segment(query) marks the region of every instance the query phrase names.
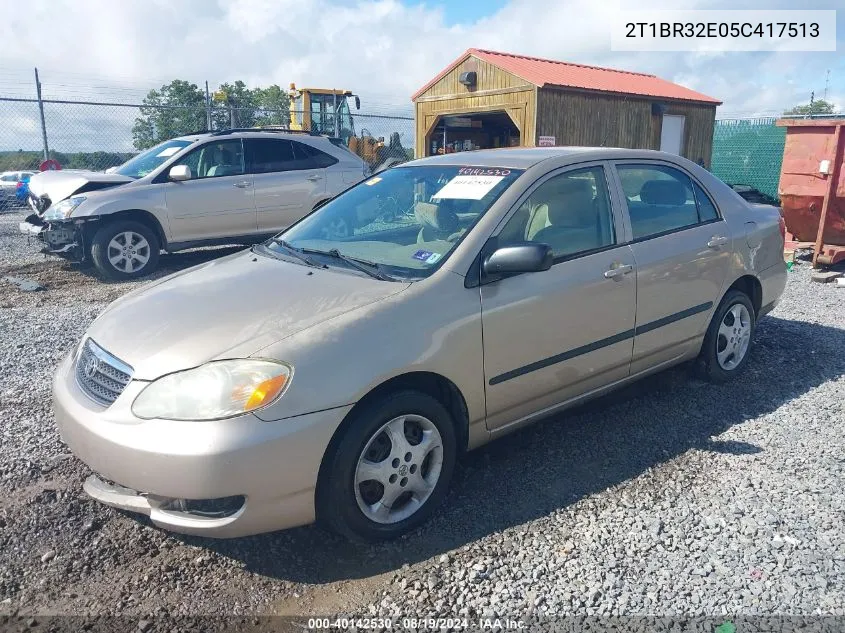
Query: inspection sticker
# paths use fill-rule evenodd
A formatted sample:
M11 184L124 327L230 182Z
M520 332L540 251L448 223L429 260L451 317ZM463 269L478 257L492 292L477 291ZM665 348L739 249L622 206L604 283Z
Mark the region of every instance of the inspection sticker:
M454 178L450 181L436 194L431 198L438 199L458 199L479 200L485 196L490 190L503 180L504 176L476 175L462 175Z
M373 177L365 182L364 184L369 186L373 186L374 185L381 181L383 179L380 177Z
M182 147L177 146L175 147L169 147L164 149L155 156L159 157L168 157L173 155L180 151Z
M440 253L432 253L425 261L430 264L436 263L442 256Z

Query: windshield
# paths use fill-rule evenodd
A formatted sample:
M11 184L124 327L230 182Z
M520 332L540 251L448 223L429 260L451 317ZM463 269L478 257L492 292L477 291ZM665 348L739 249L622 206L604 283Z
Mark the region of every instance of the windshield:
M466 166L410 166L386 170L348 190L281 234L285 245L270 241L266 247L283 254L286 246L305 250L322 264L339 265L337 256L330 258L319 255L336 249L338 254L374 265L389 276L403 278L421 278L430 275L449 255L455 246L520 174L522 170Z
M184 148L192 144L194 141L184 140L169 140L141 153L120 166L114 172L135 179L144 177L153 171L166 161Z

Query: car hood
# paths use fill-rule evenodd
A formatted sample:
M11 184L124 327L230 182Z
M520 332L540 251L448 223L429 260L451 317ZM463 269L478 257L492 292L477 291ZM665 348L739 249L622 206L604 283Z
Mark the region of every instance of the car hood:
M99 190L133 182L133 178L113 173L109 174L90 171L47 171L38 173L30 178L29 185L30 192L39 198L46 197L54 204L72 195L93 190Z
M164 374L193 367L214 359L246 357L273 343L326 320L393 295L407 288L409 283L380 281L335 268L317 269L244 251L174 275L118 299L97 318L87 333L97 344L132 367L136 379L151 380Z

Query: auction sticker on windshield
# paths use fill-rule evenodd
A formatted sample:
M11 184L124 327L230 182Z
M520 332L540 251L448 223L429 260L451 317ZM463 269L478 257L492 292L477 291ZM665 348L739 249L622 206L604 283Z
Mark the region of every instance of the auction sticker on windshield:
M436 199L458 199L479 200L485 196L489 191L503 180L505 176L481 175L459 175L451 180L436 194L431 198Z

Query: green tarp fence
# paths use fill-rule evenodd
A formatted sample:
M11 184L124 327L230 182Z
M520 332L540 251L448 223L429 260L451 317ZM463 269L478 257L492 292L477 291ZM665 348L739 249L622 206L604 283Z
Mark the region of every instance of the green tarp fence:
M775 127L776 118L760 118L756 119L737 119L717 120L714 131L713 148L711 163L711 172L726 183L751 185L762 192L776 198L783 156L786 133L785 127Z

